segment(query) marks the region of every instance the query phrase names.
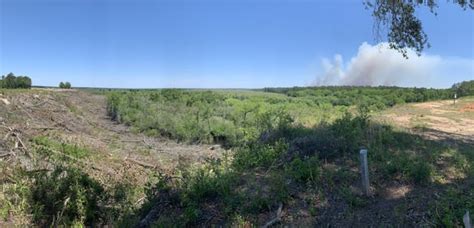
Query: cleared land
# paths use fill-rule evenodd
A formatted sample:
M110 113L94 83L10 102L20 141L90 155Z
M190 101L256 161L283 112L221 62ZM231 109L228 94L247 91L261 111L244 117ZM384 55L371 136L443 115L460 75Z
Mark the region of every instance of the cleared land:
M137 224L148 215L150 219L146 224L156 222L165 226L183 221L188 225L220 225L227 224L243 226L263 225L275 218L282 224L301 226L330 226L338 227L361 226L424 226L461 225L461 216L466 208L473 208L474 162L474 97L463 98L454 106L450 100L401 105L373 114L371 123L361 130L359 120L349 118L314 129L306 126L311 120L310 111L301 116L303 126L290 126L284 130L304 137L291 139L287 138L289 149L277 143L251 149L234 148L227 151L218 146L198 143L179 143L161 136L140 133L136 127L116 123L107 116L107 103L104 95L92 92L59 90L5 90L0 97L0 181L0 202L8 206L0 207L0 226L16 225L49 224L31 216L27 198L22 196L17 186L29 186L19 178L19 167L27 167L22 172L50 172L59 164L76 168L90 176L109 191L124 183L128 183L126 202L119 201L131 210L116 209L122 225ZM314 151L327 141L310 138L311 134L326 135L330 134L346 136L338 142L355 142L368 144L372 196L366 197L361 194L357 154L340 153L337 158L323 156ZM146 198L146 182L155 187L157 198ZM153 176L159 172L173 179L170 186ZM207 166L201 170L197 164L207 164L215 158L221 158L222 163ZM193 166L197 174L186 173L184 167ZM66 205L69 198L64 196L57 205ZM58 153L59 157L42 154L45 147L49 153ZM240 155L228 160L225 156L235 152ZM329 149L339 150L341 145L329 145ZM271 93L272 99L288 99ZM266 136L270 138L279 136L277 132ZM336 139L328 135L329 143ZM302 145L316 146L308 149ZM256 95L267 96L263 92ZM292 110L298 116L298 110Z
M390 124L408 129L412 129L415 132L420 133L433 139L447 139L460 140L469 143L474 143L474 97L468 97L456 101L455 105L453 100L448 100L411 104L401 105L382 112L380 120L389 122Z
M17 165L28 167L26 172L43 169L53 169L53 165L46 163L40 164L35 160L40 159L34 152L38 149L35 139L45 138L55 143L75 146L86 149L89 153L87 157L81 158L70 157L73 165L91 176L102 184L112 186L113 183L125 183L142 187L132 198L140 203L144 198L143 187L155 173L172 173L178 165L186 165L200 163L209 158L220 157L224 150L218 146L181 144L169 139L158 137L149 137L143 134L134 132L127 126L114 122L107 116L105 96L86 92L72 90L34 90L18 91L8 90L0 93L0 166L4 174L0 178L0 184L5 186L16 183L10 177L15 177ZM30 224L32 218L26 217L20 217L9 211L14 209L7 207L0 221L0 225L13 225ZM59 149L58 154L62 154L63 150Z

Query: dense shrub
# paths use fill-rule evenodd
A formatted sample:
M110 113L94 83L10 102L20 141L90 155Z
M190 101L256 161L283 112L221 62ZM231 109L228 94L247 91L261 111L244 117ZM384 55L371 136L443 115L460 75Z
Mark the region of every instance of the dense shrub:
M262 167L265 168L270 166L276 162L279 159L283 157L284 153L286 153L288 149L288 145L281 141L279 141L272 145L264 145L256 143L240 148L237 152L234 159L234 164L237 169L242 170L250 168Z
M235 215L253 216L257 213L276 210L279 203L287 203L295 191L318 192L330 191L335 200L341 199L351 207L364 207L369 201L355 193L352 188L355 182L359 183L357 169L359 148L364 147L369 149L369 158L371 181L383 185L388 176L393 181L416 185L429 184L436 174L436 159L440 152L431 150L441 146L406 132L395 131L392 127L371 122L370 117L372 111L407 102L415 102L452 97L452 90L384 87L378 88L352 87L348 88L293 89L275 91L281 94L252 92L204 91L193 91L172 89L148 91L116 91L108 93L108 111L112 119L130 125L140 131L153 135L160 135L192 143L218 143L233 148L230 164L224 165L220 162L211 162L202 167L180 170L177 177L158 182L143 210L150 211L149 204L166 201L158 196L166 196L171 203L165 207L168 214L157 219L158 225L178 224L182 226L203 225L217 210L224 221Z
M32 203L34 210L34 220L41 224L49 224L69 226L76 224L87 224L85 225L103 224L107 222L105 215L107 215L105 204L109 197L101 185L79 170L73 168L57 167L51 174L45 173L41 173L36 176L32 191Z
M143 93L127 92L114 92L108 94L107 110L110 117L119 122L131 125L141 131L153 135L160 135L192 143L219 143L228 147L240 145L255 140L263 133L278 128L285 128L293 124L293 118L281 104L270 105L266 102L267 96L257 96L243 97L239 94L230 94L207 91L192 91L165 89L158 92Z
M313 157L308 157L305 159L296 158L287 165L285 169L287 174L291 176L294 180L305 183L310 182L315 182L318 180L321 173L321 166L317 157L315 156L311 156Z
M411 179L416 183L423 184L428 183L429 179L430 179L432 170L431 166L428 163L421 161L417 162L413 162L409 167L408 174Z

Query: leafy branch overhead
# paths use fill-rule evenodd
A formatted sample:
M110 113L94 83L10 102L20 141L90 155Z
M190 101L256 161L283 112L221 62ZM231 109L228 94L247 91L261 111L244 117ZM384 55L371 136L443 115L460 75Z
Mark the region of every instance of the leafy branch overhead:
M390 47L402 53L404 57L408 58L407 49L413 49L419 56L424 49L431 47L428 41L428 37L423 28L421 20L417 17L415 13L418 8L427 7L435 16L438 5L435 0L365 0L364 3L367 9L372 10L372 15L375 20L374 28L376 37L378 40L382 35L387 35L387 40L390 44ZM458 5L465 10L474 9L474 0L454 0L451 2Z

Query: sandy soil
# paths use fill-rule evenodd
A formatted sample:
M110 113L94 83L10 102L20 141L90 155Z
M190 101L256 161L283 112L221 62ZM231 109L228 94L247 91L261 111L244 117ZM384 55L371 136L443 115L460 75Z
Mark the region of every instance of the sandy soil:
M438 101L414 104L402 105L383 111L376 119L389 122L396 126L409 129L433 139L458 139L470 143L474 143L474 98L470 97L467 98L459 99L455 105L452 101Z

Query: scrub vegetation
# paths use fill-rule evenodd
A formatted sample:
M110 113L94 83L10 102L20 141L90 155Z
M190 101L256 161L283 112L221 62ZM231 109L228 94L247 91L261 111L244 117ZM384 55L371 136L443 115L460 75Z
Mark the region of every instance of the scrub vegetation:
M150 205L160 205L163 195L173 194L174 202L167 205L174 213L160 215L155 224L176 224L187 225L232 223L245 221L255 225L263 223L256 214L275 212L280 204L287 205L303 200L297 194L328 201L328 197L340 198L342 203L356 211L366 207L374 200L364 197L357 190L358 173L354 171L358 163L357 152L362 147L369 148L372 180L378 188L391 183L386 181L391 180L401 186L432 187L451 178L445 171L446 166L464 167L455 170L457 177L472 174L471 163L473 145L467 143L460 146L449 145L379 123L371 121L371 116L381 110L400 104L452 98L460 84L450 89L419 89L388 87L375 88L367 87L283 88L268 88L263 91L272 93L232 91L193 91L169 89L157 91L121 91L108 93L108 113L114 120L134 127L136 131L169 137L188 143L218 143L233 149L232 159L225 157L198 168L180 170L178 179L162 176L152 194L159 198L148 197ZM454 214L434 216L428 219L436 224L459 225L462 217L462 209ZM460 159L440 166L440 157L448 151L455 154ZM421 210L429 211L428 206L439 210L437 202L423 202ZM316 214L317 208L322 206L315 204L306 209Z
M4 97L23 107L8 106L0 112L2 118L1 133L7 135L0 145L0 170L2 174L0 198L0 219L8 225L69 226L92 226L111 225L119 227L142 226L254 226L284 224L300 226L324 226L330 224L336 227L398 224L402 226L462 226L462 217L466 210L474 211L474 143L470 137L460 137L448 131L441 137L433 137L441 131L428 125L422 128L391 124L381 117L390 117L391 111L400 117L417 105L431 105L433 113L422 113L428 115L449 111L459 123L471 123L474 118L472 94L468 88L474 82L466 82L449 89L420 89L385 87L378 88L366 87L281 88L254 91L212 90L111 90L46 92L33 96L30 91L15 92L4 90ZM360 188L359 159L358 153L361 148L368 148L371 195L365 197ZM43 107L48 110L59 108L61 115L38 119L30 119L45 113L40 107L54 101L54 105ZM178 145L196 149L195 153L177 146L165 153L163 145ZM452 98L455 91L461 97L456 104L439 100ZM22 118L28 119L31 125L21 127ZM178 154L175 159L168 159L168 153ZM428 103L406 104L405 103L433 101ZM165 169L169 163L177 164Z

